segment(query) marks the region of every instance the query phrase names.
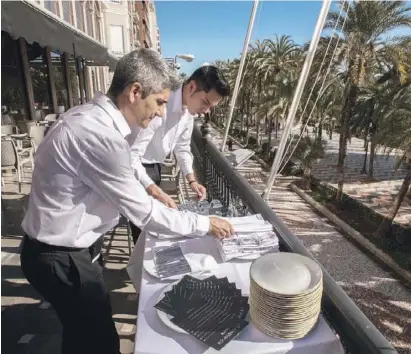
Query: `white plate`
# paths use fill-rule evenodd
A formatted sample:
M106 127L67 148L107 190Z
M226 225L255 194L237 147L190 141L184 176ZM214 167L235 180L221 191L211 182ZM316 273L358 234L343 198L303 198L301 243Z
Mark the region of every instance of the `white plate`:
M318 285L322 278L322 272L320 266L314 261L309 258L293 253L278 252L276 253L269 253L262 256L253 263L250 268L250 278L258 285L269 292L284 295L297 295L306 293Z
M164 312L157 309L156 309L158 315L160 319L166 326L175 331L181 333L186 334L188 333L178 326L172 323L170 319L173 317L169 315ZM163 289L158 298L157 303L163 299L164 295L166 292L171 290L173 286L177 284L179 280L168 285ZM192 276L199 279L204 279L212 275L211 271L208 273L189 274Z

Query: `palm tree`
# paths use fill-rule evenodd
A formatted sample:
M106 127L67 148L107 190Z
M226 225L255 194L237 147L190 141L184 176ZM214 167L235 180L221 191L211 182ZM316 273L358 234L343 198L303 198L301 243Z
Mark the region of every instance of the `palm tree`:
M339 173L338 188L336 200L341 202L344 179L344 166L351 123L354 116L359 90L364 84L366 77L371 75L377 68L399 59L397 53L385 49L393 44L386 36L392 29L403 27L411 27L410 9L404 1L378 1L372 2L363 1L359 2L353 2L349 11L346 3L340 3L343 8L343 14L347 16L347 20L343 29L342 23L338 21L338 12L330 12L325 27L330 28L336 28L341 38L339 43L340 49L337 55L337 62L341 67L345 67L344 74L344 81L345 87L343 104L340 117L340 131L339 152L337 168ZM327 44L330 38L323 38L323 44Z
M306 137L302 137L293 155L301 162L302 169L303 167L304 184L307 189L310 189L311 185L312 169L312 164L317 160L324 157L326 144L326 141L318 138L313 138L309 136L304 136Z
M407 155L411 153L411 85L404 85L402 89L396 94L390 106L390 110L381 123L381 133L379 136L380 142L387 146L387 151L390 152L395 148L403 151L402 157L399 161L398 165L405 160ZM385 218L378 228L377 233L377 237L384 237L388 235L392 223L411 185L411 164L409 160L405 165L407 172L402 184L393 204Z

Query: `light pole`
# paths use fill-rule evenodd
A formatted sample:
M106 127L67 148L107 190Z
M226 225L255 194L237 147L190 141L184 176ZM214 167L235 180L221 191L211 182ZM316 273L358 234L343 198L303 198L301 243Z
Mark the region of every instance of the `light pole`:
M177 54L174 59L174 68L176 71L177 67L177 58L183 59L184 61L189 62L193 61L195 57L194 55L190 54Z

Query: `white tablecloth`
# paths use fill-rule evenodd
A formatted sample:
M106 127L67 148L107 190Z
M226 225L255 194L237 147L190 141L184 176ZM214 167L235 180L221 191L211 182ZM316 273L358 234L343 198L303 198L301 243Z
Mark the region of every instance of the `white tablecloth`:
M313 331L303 339L291 341L278 339L267 336L258 330L250 323L238 336L219 351L209 347L190 335L178 333L166 326L160 319L154 306L157 302L162 291L169 283L160 281L143 270L143 264L144 252L151 252L152 245L159 246L168 244L173 240L159 240L143 232L140 236L129 262L127 269L136 289L140 293L139 300L134 354L175 354L179 353L202 354L208 353L237 354L282 354L286 353L293 354L336 354L345 353L339 340L322 316ZM215 249L216 261L220 263L219 267L211 272L218 277L223 277L227 276L230 282L236 282L237 288L241 288L244 295L249 295L249 270L251 262L241 261L222 263Z

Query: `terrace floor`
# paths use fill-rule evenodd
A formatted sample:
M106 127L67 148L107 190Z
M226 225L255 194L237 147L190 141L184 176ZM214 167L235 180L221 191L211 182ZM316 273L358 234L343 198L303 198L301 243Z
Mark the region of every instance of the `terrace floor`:
M376 326L393 344L400 354L411 353L411 291L406 288L391 274L382 268L359 249L337 228L326 219L316 214L312 208L293 192L288 189L289 179L281 178L274 187L269 199L269 204L295 234L351 297ZM31 180L28 172L20 194L14 176L5 176L5 185L2 192L7 210L2 212L2 348L6 354L59 354L61 337L59 321L50 305L44 302L27 282L21 272L19 260L19 246L22 238L21 221L26 209ZM126 230L123 223L107 234L104 247L105 263L104 276L111 293L113 314L121 340L121 350L123 354L133 352L133 346L138 298L125 270L129 255ZM249 160L240 171L257 192L261 193L265 185L266 175L256 161ZM166 181L163 187L177 199L175 182ZM192 196L187 191L187 184L179 184L186 198ZM213 132L215 142L222 141L217 130Z

